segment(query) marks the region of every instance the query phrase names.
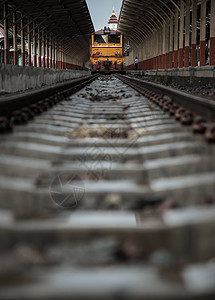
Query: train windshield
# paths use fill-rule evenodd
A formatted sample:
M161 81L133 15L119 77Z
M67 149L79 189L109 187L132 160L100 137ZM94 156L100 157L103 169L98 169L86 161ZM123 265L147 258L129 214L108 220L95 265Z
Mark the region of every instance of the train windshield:
M120 43L120 35L108 35L108 43L115 43L113 44L117 43Z
M94 43L100 43L98 44L106 43L106 35L95 35L94 38Z

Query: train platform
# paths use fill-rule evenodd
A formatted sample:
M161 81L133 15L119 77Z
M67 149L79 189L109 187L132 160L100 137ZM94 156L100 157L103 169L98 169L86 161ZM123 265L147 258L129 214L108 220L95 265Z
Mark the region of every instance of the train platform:
M0 98L2 94L3 95L15 93L20 93L28 90L32 90L39 89L46 86L46 87L62 82L87 76L91 74L89 71L82 70L68 69L63 70L48 68L42 69L44 68L37 68L25 66L19 66L8 64L0 64Z
M138 77L161 78L161 76L164 80L166 79L167 81L172 80L176 80L176 78L179 78L179 80L184 80L185 83L192 84L196 84L203 85L207 82L213 84L214 86L215 82L215 66L206 66L204 67L199 67L177 68L168 69L146 70L127 70L126 73L134 77Z

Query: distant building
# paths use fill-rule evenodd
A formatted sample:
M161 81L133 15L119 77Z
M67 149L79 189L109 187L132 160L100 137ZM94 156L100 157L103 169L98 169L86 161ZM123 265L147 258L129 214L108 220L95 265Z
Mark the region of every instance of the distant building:
M108 24L110 29L113 30L117 30L118 20L118 19L115 13L114 9L113 7L113 11L112 14L109 19Z

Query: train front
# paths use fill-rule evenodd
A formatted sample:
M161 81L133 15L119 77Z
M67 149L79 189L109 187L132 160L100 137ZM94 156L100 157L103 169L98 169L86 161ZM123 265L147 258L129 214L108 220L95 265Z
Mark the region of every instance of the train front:
M117 26L118 20L115 14L114 9L112 15L110 18L108 23L109 27L104 27L104 29L97 31L92 34L91 60L90 64L90 68L93 72L110 73L123 71L124 67L123 46L123 35L117 30Z

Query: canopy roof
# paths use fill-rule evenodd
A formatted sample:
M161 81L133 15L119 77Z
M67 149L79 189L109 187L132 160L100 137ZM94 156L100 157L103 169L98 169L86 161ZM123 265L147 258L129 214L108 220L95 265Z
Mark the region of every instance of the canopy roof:
M56 37L58 41L63 42L64 48L67 48L69 53L75 55L84 56L89 53L89 37L92 32L94 32L94 28L88 8L85 0L38 0L40 1L32 0L31 1L25 0L0 0L0 8L6 2L8 6L9 25L12 29L12 13L14 9L17 13L17 19L20 19L20 13L25 19L25 23L30 22L31 27L34 21L36 25L36 31L39 28ZM0 23L3 24L3 15L0 15ZM20 22L17 22L18 30Z
M126 36L133 44L137 45L141 43L141 42L148 37L155 31L162 26L164 22L165 22L173 16L174 17L175 9L179 10L180 4L180 0L123 0L122 8L120 14L118 27L119 31L126 35Z

